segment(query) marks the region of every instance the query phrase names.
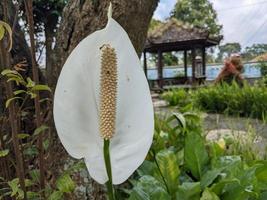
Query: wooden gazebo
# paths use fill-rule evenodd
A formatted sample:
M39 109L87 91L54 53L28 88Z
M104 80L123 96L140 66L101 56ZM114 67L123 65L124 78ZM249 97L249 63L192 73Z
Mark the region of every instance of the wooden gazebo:
M158 75L157 79L155 80L160 88L162 88L167 84L183 84L188 83L192 84L194 83L199 84L205 80L206 76L205 72L206 70L206 48L213 46L218 45L222 38L223 37L211 37L208 31L198 28L192 26L192 25L178 21L177 19L172 18L165 23L160 24L151 31L149 31L144 52L144 70L147 77L147 57L146 53L153 53L158 55L157 69ZM175 52L182 51L184 55L184 72L185 72L183 77L169 78L163 78L163 52ZM192 77L189 79L187 72L188 64L188 51L191 51L192 61Z

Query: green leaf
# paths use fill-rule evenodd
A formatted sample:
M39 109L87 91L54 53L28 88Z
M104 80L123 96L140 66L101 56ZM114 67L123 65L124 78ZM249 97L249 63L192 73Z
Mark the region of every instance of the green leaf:
M178 190L176 194L176 199L179 200L198 200L200 199L200 195L201 191L200 184L199 182L193 182L195 183L189 182L185 182L187 183L183 183L182 185L178 187Z
M45 125L41 125L41 126L35 129L34 134L34 135L38 135L48 129L49 129L49 127Z
M0 158L3 157L7 156L9 154L9 150L7 149L5 150L0 150Z
M39 183L40 175L39 170L38 169L34 169L30 171L29 174L31 178L34 183Z
M19 180L20 179L16 178L10 181L8 181L8 184L11 189L12 193L11 191L11 197L17 196L16 197L16 199L22 199L24 198L24 194L22 190L20 189L19 184Z
M5 23L5 22L0 20L0 26L5 28L5 29L9 35L9 44L8 51L10 51L12 47L12 30L10 26L8 25L10 24ZM2 27L1 29L3 29Z
M30 136L31 135L27 134L22 133L20 134L19 134L16 136L20 139L24 139Z
M235 178L227 180L223 180L217 183L212 185L211 187L211 191L215 193L215 194L219 196L223 193L224 189L226 186L234 183L238 184L239 182L239 180Z
M130 194L130 196L129 200L142 200L146 199L151 200L171 200L171 199L169 195L163 187L163 186L161 183L151 176L145 176L141 177L134 188Z
M8 108L11 102L16 99L24 99L20 97L14 97L9 99L8 99L5 104L5 107Z
M28 191L27 192L27 198L30 200L36 200L41 199L40 194L36 192Z
M139 167L137 171L138 173L141 177L147 175L149 175L153 177L159 181L164 184L164 183L160 174L160 172L156 164L154 163L156 162L153 162L145 160L141 166Z
M150 200L149 194L148 194L145 192L140 188L135 187L130 194L130 196L128 200Z
M204 141L201 135L197 134L199 133L187 132L185 138L185 142L184 155L186 168L191 171L192 175L197 179L198 179L199 181L202 176L205 165L209 162L209 159L208 154L205 148Z
M200 200L220 200L220 199L215 193L211 191L210 191L207 187L204 191Z
M0 25L0 40L2 40L4 36L5 33L5 29L3 25Z
M27 85L26 86L27 88L31 88L35 86L35 82L29 77L27 77L26 81L27 79Z
M12 93L15 95L17 95L22 93L26 93L26 91L24 90L17 90Z
M186 121L183 115L184 114L179 113L175 113L173 114L183 128L186 128Z
M61 191L63 193L68 193L72 192L75 188L75 184L71 178L69 174L64 174L62 175L58 178L56 182L56 186L60 192Z
M49 86L45 85L36 85L32 87L32 90L35 91L50 91L51 93L51 90Z
M168 189L171 195L174 195L176 191L179 184L179 176L180 172L179 167L177 163L177 158L174 152L173 152L169 150L163 150L156 154L156 160L158 164L160 171L164 179L164 182L166 182Z
M62 200L63 198L63 192L59 191L54 191L48 198L48 200Z
M263 190L267 190L267 164L266 164L262 166L258 168L257 168L256 172L255 172L257 180L258 180L260 187Z
M202 189L204 189L210 185L220 174L223 169L215 169L213 170L207 171L203 176L201 179L201 180L200 184Z

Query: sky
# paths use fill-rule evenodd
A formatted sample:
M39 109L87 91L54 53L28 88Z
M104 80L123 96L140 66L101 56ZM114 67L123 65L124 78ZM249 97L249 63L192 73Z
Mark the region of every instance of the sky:
M224 39L222 44L232 42L239 42L243 47L250 46L255 43L267 43L267 0L210 0L213 4L214 8L218 14L218 22L223 25L223 31ZM166 19L169 15L175 4L178 0L161 0L154 14L154 18L161 20Z

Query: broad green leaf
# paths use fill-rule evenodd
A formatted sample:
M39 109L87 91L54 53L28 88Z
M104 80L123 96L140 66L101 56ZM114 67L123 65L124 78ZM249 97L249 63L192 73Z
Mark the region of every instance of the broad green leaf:
M263 192L260 194L259 200L266 200L267 198L267 191Z
M148 194L141 189L142 188L135 187L130 194L130 196L128 200L150 200L149 194Z
M140 178L130 195L130 200L141 200L145 199L154 200L171 200L170 196L169 195L163 187L163 186L161 183L151 176L144 176Z
M191 132L187 132L185 138L185 143L184 154L186 168L190 171L195 178L199 180L202 176L205 165L209 162L209 159L207 151L204 144L204 140L203 140L202 136L197 133Z
M49 129L49 127L45 125L41 125L41 126L35 129L34 134L34 135L38 135L44 131L48 129Z
M69 174L64 174L62 175L58 178L56 182L56 186L58 190L64 193L68 193L72 192L75 188L75 184L71 178Z
M216 169L207 171L202 177L200 183L202 189L204 189L209 186L209 185L213 183L213 182L220 174L223 169L222 168L220 169Z
M170 194L174 195L176 191L179 184L179 176L180 172L179 167L177 163L177 159L175 153L169 150L163 150L156 154L156 160L158 164L160 171L164 179L164 181L167 185Z
M48 198L48 200L63 200L63 192L59 191L54 191Z
M149 175L153 177L159 181L164 184L164 182L161 177L160 172L155 162L153 162L145 160L141 166L139 167L137 171L138 173L141 177L147 175Z
M201 191L200 184L199 182L185 182L187 183L183 183L180 187L179 185L178 190L176 193L176 199L179 200L199 200L200 198Z
M215 192L210 191L207 187L204 191L200 200L220 200L218 196L214 193Z
M49 86L45 85L36 85L32 87L32 90L35 91L50 91L51 93L51 90Z
M7 156L9 154L9 150L7 149L5 150L0 150L0 158L3 157Z
M6 108L8 108L10 104L13 100L20 99L24 99L20 97L14 97L9 99L8 99L5 104Z
M267 164L266 164L262 166L258 168L257 168L256 172L255 172L257 180L258 180L260 187L263 190L267 190Z
M223 180L217 183L212 185L211 187L211 191L215 193L215 194L219 196L222 195L222 194L224 190L224 188L228 185L237 183L236 184L240 183L239 182L239 180L235 178L227 180Z
M9 44L8 51L10 51L12 47L12 30L10 26L8 25L10 24L5 23L5 22L0 20L0 26L5 28L5 29L9 35Z

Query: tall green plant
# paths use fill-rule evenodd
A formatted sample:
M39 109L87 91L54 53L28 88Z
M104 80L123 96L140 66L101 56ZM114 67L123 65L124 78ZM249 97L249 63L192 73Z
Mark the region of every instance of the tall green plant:
M193 113L186 112L184 113L177 113L168 119L157 119L155 135L152 147L146 160L138 170L138 174L137 178L131 181L133 188L128 192L130 200L141 200L145 199L156 200L160 199L165 200L230 200L234 199L243 200L264 200L267 193L267 162L263 160L255 160L249 163L244 160L238 155L227 155L226 150L223 146L215 142L207 143L202 135L201 121L198 115ZM178 140L177 134L181 136Z

